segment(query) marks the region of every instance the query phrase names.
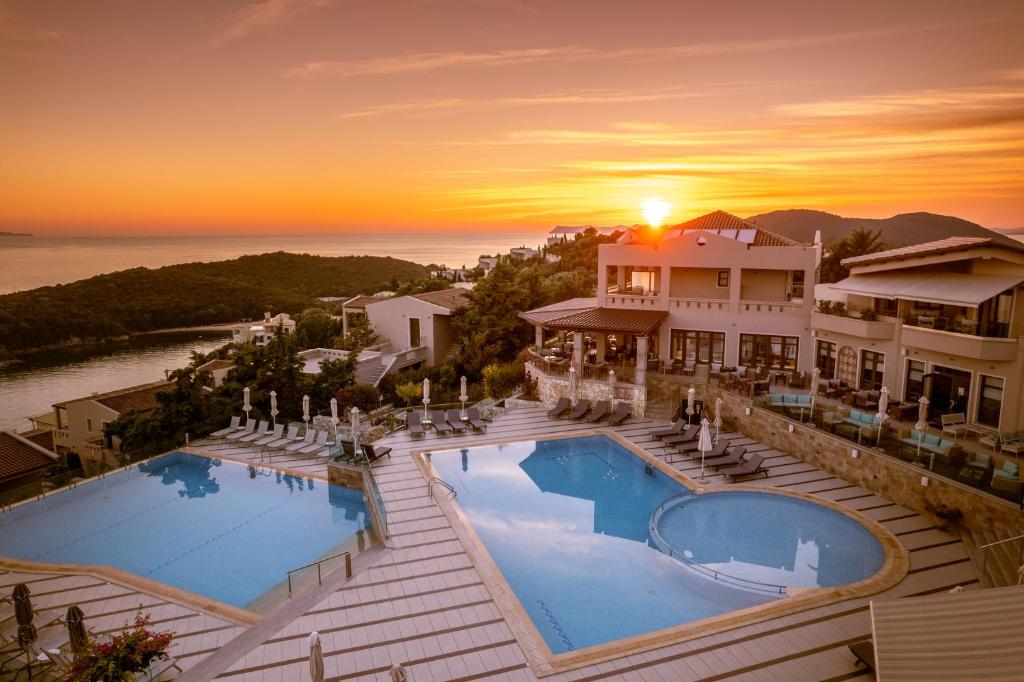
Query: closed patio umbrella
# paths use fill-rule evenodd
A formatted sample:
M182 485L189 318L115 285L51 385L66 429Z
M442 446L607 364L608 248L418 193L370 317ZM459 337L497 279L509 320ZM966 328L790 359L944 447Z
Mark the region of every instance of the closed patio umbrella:
M401 664L394 664L390 670L391 682L407 682L408 676L404 668Z
M426 420L428 416L427 413L427 407L430 402L430 382L429 378L424 378L422 388L422 402L424 406L424 419Z
M273 426L276 429L276 417L279 413L278 408L276 391L272 390L270 393L270 414L272 418Z
M310 399L309 395L304 395L302 401L303 419L308 429L308 423L310 419Z
M608 376L609 398L610 404L613 409L615 406L615 386L616 378L614 370L609 370Z
M17 641L19 646L24 649L36 641L38 637L36 629L32 622L34 614L28 587L23 583L19 583L13 588L12 599L14 603L17 626ZM28 671L30 680L31 676L32 655L27 650L28 661L25 667Z
M918 420L915 425L915 428L918 432L918 447L917 454L920 455L921 443L927 428L927 421L929 400L926 397L922 395L919 400L919 407Z
M331 422L333 427L334 433L334 437L335 443L337 440L337 429L339 421L338 414L338 403L336 398L332 398L330 402L331 416Z
M813 421L814 408L820 383L820 378L821 372L819 368L815 367L812 372L811 376L809 393L811 404L811 420Z
M696 392L695 387L691 386L687 392L687 406L685 412L688 417L687 423L690 424L695 413L695 398Z
M715 402L715 415L713 425L715 429L715 442L717 442L722 424L721 408L722 406L722 398L718 397Z
M352 407L350 414L350 423L352 435L354 456L357 457L360 451L359 441L360 413L357 407Z
M463 375L460 379L460 394L461 408L460 417L465 418L466 414L465 407L465 403L468 399L467 384L467 378Z
M701 453L701 483L705 483L704 469L706 453L713 449L712 439L710 433L708 418L702 418L698 439L698 448Z
M251 403L251 390L248 386L243 389L243 404L242 409L246 416L246 420L249 421L249 414L252 408Z
M311 682L323 682L325 674L324 662L321 641L318 632L314 630L310 634L308 638L309 654L309 674Z
M889 398L889 387L883 386L880 391L878 406L878 411L876 415L879 424L876 439L876 448L880 442L880 437L883 423L888 417L887 413Z
M68 607L65 620L68 633L68 639L71 649L75 656L81 653L88 643L88 637L85 626L85 618L81 609L76 604Z
M569 370L568 387L569 398L575 407L576 402L577 384L576 369L574 366L570 366Z

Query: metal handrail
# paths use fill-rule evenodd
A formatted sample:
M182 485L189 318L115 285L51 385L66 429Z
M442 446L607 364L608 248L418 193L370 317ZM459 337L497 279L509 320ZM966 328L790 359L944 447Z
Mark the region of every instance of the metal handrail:
M732 575L706 566L687 557L671 545L660 533L657 528L657 521L667 507L676 503L693 497L692 493L683 493L667 499L658 506L652 514L649 523L649 531L660 549L667 548L669 557L676 559L698 572L716 580L732 581L742 586L761 591L770 591L785 594L787 586L748 579Z
M449 500L454 499L457 495L457 491L449 484L440 478L435 476L430 478L428 482L428 496L433 495L433 486L436 484L440 485L449 492Z
M290 597L292 593L292 574L315 565L317 567L318 579L318 585L322 585L322 572L321 567L322 563L344 556L345 562L346 578L352 578L352 568L351 553L346 551L327 557L318 560L291 570L287 572L288 592Z
M1010 542L1017 540L1024 539L1024 534L1000 540L980 546L979 549L982 550L998 545Z
M1003 539L980 546L978 548L982 555L982 561L980 570L981 576L986 576L988 554L987 550L992 547L1015 541L1024 539L1024 534L1012 537ZM1022 543L1018 558L1018 562L1024 569L1024 543Z

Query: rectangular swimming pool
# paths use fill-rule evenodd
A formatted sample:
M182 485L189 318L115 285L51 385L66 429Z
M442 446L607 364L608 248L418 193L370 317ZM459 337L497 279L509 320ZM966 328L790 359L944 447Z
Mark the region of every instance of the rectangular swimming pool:
M271 469L256 469L243 464L175 452L17 507L0 516L0 555L38 562L72 564L105 564L238 607L258 610L269 604L268 593L279 593L287 571L331 554L371 524L362 493L320 480L293 476Z

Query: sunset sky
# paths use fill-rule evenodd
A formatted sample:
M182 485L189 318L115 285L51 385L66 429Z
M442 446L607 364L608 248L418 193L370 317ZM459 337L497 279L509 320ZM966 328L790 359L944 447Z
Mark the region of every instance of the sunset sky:
M994 228L1024 225L1024 3L932 0L921 2L642 2L487 0L401 2L348 0L0 0L0 228L49 233L258 233L441 229L538 229L560 223L637 223L643 200L659 196L674 205L670 222L719 208L741 215L797 206L868 218L921 210L960 216Z

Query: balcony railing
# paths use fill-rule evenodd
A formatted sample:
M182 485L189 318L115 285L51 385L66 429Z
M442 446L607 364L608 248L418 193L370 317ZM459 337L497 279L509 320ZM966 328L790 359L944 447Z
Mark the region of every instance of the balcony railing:
M1009 362L1016 359L1018 351L1018 343L1017 339L994 338L916 327L903 327L902 342L906 346L932 351L946 355L956 355L979 360Z
M804 306L802 303L795 303L784 301L763 301L741 300L739 303L739 310L740 314L775 314L798 315L803 314Z
M904 317L904 325L980 337L1005 339L1010 337L1010 328L1008 323L974 320L962 317L948 317L917 314Z

